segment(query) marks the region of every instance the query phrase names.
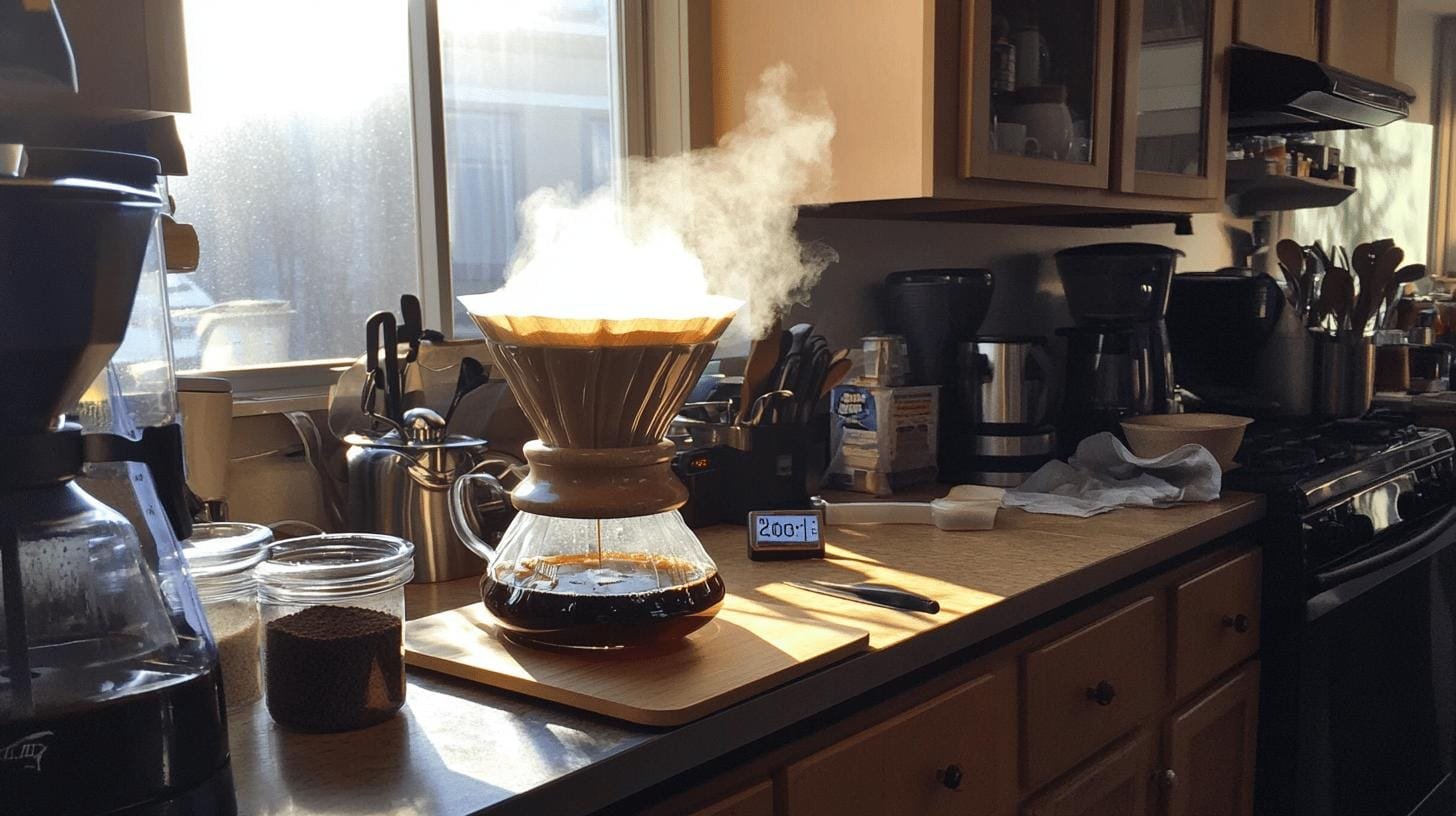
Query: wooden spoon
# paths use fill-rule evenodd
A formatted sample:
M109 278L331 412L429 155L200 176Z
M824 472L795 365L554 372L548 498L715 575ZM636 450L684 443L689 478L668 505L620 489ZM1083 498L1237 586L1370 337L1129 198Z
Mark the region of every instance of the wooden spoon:
M747 421L751 407L758 396L766 391L774 371L777 367L782 353L781 345L783 333L779 321L775 322L763 339L753 341L745 366L736 423L741 425Z
M852 361L848 358L846 352L846 356L832 359L827 369L818 397L821 399L829 395L833 388L841 383L847 376L852 366Z
M1281 239L1276 246L1276 253L1287 284L1285 292L1287 299L1292 307L1298 309L1300 304L1302 279L1304 268L1304 249L1296 242L1290 239Z

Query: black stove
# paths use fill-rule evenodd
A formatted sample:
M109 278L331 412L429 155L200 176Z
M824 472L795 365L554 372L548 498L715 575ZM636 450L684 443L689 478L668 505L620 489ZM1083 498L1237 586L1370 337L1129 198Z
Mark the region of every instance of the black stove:
M1249 427L1237 459L1240 466L1223 474L1226 489L1264 493L1269 511L1260 532L1264 576L1261 629L1261 687L1256 812L1300 816L1365 816L1369 814L1451 814L1455 808L1456 696L1449 679L1456 676L1456 464L1449 432L1414 426L1404 414L1375 412L1361 419L1330 421L1259 421Z

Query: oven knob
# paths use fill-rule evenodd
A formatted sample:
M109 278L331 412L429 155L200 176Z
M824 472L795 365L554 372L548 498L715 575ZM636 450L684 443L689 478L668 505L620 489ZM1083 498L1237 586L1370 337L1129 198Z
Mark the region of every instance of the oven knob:
M1416 490L1402 493L1398 496L1396 502L1396 508L1400 518L1404 520L1410 520L1422 514L1427 509L1428 501L1422 491Z

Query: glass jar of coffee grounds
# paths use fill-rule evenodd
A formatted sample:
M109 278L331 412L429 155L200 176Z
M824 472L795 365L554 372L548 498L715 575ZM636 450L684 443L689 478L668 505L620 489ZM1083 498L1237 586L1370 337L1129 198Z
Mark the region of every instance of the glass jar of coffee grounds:
M390 718L402 705L406 694L403 654L404 586L413 576L412 543L384 535L337 534L302 537L277 542L256 570L264 633L264 692L270 716L285 728L310 732L340 732L366 727Z
M263 525L226 522L194 525L192 535L183 545L183 552L217 648L226 702L229 707L237 707L256 701L261 694L259 655L261 623L253 569L265 558L273 537L271 530Z

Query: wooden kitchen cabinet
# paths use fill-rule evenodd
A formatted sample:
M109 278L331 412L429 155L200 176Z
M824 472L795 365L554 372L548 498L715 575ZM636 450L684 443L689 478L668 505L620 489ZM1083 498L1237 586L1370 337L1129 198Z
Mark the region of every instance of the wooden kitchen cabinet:
M1320 31L1319 0L1237 0L1234 38L1237 42L1312 60L1320 59ZM1352 0L1358 4L1367 0Z
M773 782L766 780L725 798L712 805L694 811L688 816L774 816Z
M851 813L912 813L922 816L997 816L1013 805L1016 798L1017 688L1014 668L1008 664L786 768L780 778L786 806L781 816L840 816Z
M1198 199L1219 196L1224 191L1227 126L1227 51L1232 38L1233 0L1122 0L1117 72L1122 82L1113 150L1114 188L1124 192Z
M964 0L962 11L962 177L1106 189L1109 185L1113 123L1116 0L1059 0L1033 5L1015 0ZM1015 61L999 62L998 53L1015 53Z
M1321 32L1320 59L1334 67L1365 77L1386 82L1394 82L1398 0L1325 0Z
M1252 813L1258 702L1258 663L1252 661L1247 667L1174 715L1167 723L1164 738L1164 767L1155 775L1163 792L1166 816L1248 816Z
M1156 757L1156 745L1153 735L1139 732L1105 751L1085 767L1049 788L1026 805L1022 811L1023 816L1132 816L1150 813L1151 788Z
M1258 607L1262 564L1259 550L1236 543L1199 556L904 688L840 719L761 752L744 763L641 812L646 816L843 816L847 814L913 814L923 816L1248 816L1251 799L1258 707L1257 612L1250 614L1248 631L1227 634L1214 616ZM1175 668L1197 650L1211 653L1188 670ZM1174 692L1174 677L1183 677L1190 688Z
M1149 161L1140 173L1119 168L1119 156L1131 163L1138 153L1138 114L1126 112L1140 100L1117 53L1119 0L870 0L711 0L710 16L712 99L715 138L746 121L745 100L767 68L783 63L795 71L794 91L811 99L819 95L835 116L836 130L831 144L832 182L799 203L843 205L829 213L886 217L934 213L1106 214L1110 211L1209 212L1222 208L1221 166L1223 129L1222 63L1230 37L1229 0L1206 0L1215 11L1201 30L1202 62L1193 81L1193 95L1219 109L1191 124L1185 108L1150 111L1149 127L1184 129L1184 137L1142 143L1144 156L1174 155L1168 145L1201 138L1193 162ZM1155 21L1171 0L1135 0ZM1119 146L1127 122L1132 122L1125 149ZM1017 45L1016 59L1007 60L1007 44Z
M1173 662L1175 696L1184 698L1255 653L1260 642L1261 572L1261 551L1252 551L1175 586L1173 594L1174 657Z
M1023 659L1026 721L1023 772L1024 787L1034 788L1061 773L1128 730L1158 709L1166 697L1166 658L1167 628L1163 599L1149 595L1054 642L1028 653Z

